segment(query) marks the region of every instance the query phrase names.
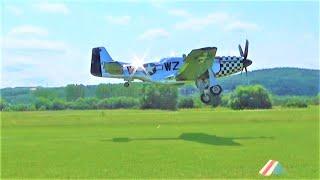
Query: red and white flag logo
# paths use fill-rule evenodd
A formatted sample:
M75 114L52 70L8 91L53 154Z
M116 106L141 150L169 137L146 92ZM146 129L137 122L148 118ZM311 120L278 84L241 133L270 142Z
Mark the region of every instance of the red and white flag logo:
M269 176L273 174L278 175L282 174L283 170L283 169L279 162L275 160L269 160L265 165L259 172L261 175L265 176Z

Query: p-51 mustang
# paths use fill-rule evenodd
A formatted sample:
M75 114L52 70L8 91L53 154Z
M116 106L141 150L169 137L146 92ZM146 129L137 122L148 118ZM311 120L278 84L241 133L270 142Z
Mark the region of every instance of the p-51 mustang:
M192 50L187 56L164 58L158 62L154 62L142 64L137 63L131 64L123 62L114 61L104 47L97 47L92 49L91 70L91 74L98 77L115 78L120 78L125 80L124 86L129 87L131 81L135 79L141 80L145 82L149 82L167 84L183 84L194 80L196 85L200 92L201 96L200 97L202 102L207 104L210 103L212 95L217 96L222 92L222 88L217 82L216 78L227 76L244 70L247 74L247 67L253 64L251 60L247 59L249 43L247 39L245 46L245 50L243 51L239 44L240 57L222 56L220 57L216 56L217 47L208 47Z

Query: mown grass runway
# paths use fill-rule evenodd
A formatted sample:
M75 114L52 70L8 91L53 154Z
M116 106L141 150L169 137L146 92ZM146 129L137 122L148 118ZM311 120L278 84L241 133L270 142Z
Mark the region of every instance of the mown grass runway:
M278 160L286 170L286 174L279 176L285 178L317 178L319 174L319 107L315 106L305 109L285 109L236 111L225 109L198 109L173 111L135 110L103 110L81 111L17 112L1 112L1 118L2 127L1 132L1 173L2 178L241 178L258 178L260 168L270 159Z

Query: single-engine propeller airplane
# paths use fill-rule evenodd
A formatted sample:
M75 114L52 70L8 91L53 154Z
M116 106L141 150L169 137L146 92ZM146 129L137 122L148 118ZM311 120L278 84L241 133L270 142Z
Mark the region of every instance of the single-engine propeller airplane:
M211 100L211 96L218 96L222 91L222 87L218 84L216 79L222 77L243 71L244 69L247 75L247 67L253 64L251 60L247 59L249 42L246 40L244 52L239 44L240 57L228 56L215 57L217 49L216 47L206 47L192 50L187 56L184 53L182 57L176 57L162 58L159 62L141 63L135 63L131 64L123 62L114 61L104 47L97 47L92 49L91 70L91 74L98 77L115 78L120 78L125 80L124 86L129 87L131 81L135 79L141 80L145 82L149 82L167 84L183 84L192 81L194 81L201 94L200 98L202 102L208 104Z

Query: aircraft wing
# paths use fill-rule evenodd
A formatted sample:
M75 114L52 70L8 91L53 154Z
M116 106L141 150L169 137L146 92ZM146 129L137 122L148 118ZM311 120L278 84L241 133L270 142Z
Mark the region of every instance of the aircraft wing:
M181 67L176 77L176 79L180 81L191 80L195 80L202 75L207 72L207 71L212 65L216 54L217 48L215 47L204 47L206 48L195 49L190 52L186 58L184 65Z

